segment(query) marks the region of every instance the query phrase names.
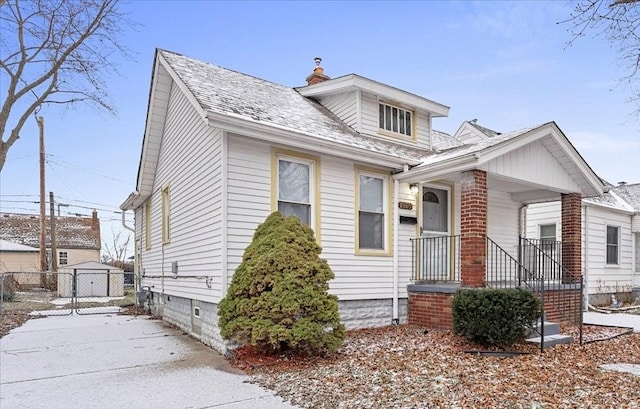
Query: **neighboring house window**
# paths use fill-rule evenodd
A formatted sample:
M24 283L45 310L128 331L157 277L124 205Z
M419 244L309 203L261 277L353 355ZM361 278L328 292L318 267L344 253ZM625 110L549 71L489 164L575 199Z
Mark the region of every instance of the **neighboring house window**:
M151 201L150 199L145 203L144 210L144 223L145 241L145 245L146 249L151 249Z
M388 192L387 188L388 182L388 176L380 174L373 173L367 170L357 169L356 189L357 193L357 228L358 228L356 249L361 251L364 250L382 251L387 250L387 242L389 225L387 220L388 208Z
M397 133L411 137L413 133L412 126L413 128L413 113L408 110L384 103L380 102L379 105L379 128L391 132Z
M170 209L170 197L169 186L165 185L162 189L162 237L163 243L168 243L170 240L170 222L171 218Z
M640 233L635 233L635 271L636 273L640 273Z
M60 253L59 251L59 265L67 265L68 263L68 253L66 252L61 251Z
M540 225L540 241L554 242L556 241L556 223L552 224Z
M285 216L296 216L305 224L309 226L314 226L313 206L314 188L313 178L314 168L314 161L285 156L278 156L277 161L277 210Z
M611 264L615 265L619 264L619 227L615 226L606 226L606 264Z

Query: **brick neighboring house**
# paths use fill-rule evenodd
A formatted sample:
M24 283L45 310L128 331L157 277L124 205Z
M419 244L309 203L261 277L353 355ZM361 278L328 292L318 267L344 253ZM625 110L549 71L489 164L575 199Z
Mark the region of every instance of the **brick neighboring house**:
M39 259L39 249L40 219L38 214L0 213L0 240L6 243L6 251L0 248L0 272L40 272ZM100 223L96 211L93 211L92 217L56 216L56 258L58 266L68 265L91 261L100 262L101 239L100 234ZM51 248L50 219L47 215L45 223L46 227L46 235L47 257L51 268ZM28 263L21 262L17 263L18 259L22 260L25 256L25 251L30 248L35 252L36 256L29 252L30 258Z

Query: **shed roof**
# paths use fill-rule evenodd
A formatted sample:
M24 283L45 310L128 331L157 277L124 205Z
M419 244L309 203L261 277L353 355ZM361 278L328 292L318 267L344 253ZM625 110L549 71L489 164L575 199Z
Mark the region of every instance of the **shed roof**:
M80 217L66 216L56 217L56 247L63 249L91 249L100 250L101 246L99 221L95 212L93 217ZM11 213L0 213L0 239L37 248L39 247L40 222L40 215ZM50 226L50 217L45 217L47 247L51 245Z
M39 252L39 249L25 245L1 239L0 240L0 252Z

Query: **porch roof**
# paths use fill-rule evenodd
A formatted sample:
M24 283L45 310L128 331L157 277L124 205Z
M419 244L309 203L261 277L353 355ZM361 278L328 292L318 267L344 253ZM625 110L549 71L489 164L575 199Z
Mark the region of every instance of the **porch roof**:
M479 132L473 143L468 143L428 155L420 165L394 176L398 181L413 183L428 182L440 180L458 181L462 172L475 169L487 171L489 188L510 192L516 199L526 203L541 201L556 200L561 193L579 193L584 197L598 196L603 194L604 186L602 181L589 166L554 121L544 124L507 133L494 132L490 134ZM463 126L470 124L466 121Z

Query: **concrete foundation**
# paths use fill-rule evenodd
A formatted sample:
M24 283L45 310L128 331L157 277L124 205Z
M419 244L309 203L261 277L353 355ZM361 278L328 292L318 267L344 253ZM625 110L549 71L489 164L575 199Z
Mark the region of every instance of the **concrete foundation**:
M224 354L233 348L233 344L222 339L218 325L217 304L170 295L164 295L153 293L152 313L166 321L178 327L203 343ZM393 299L378 299L372 300L339 301L339 310L342 321L347 329L353 329L385 326L393 324ZM399 299L399 323L407 323L407 299Z

